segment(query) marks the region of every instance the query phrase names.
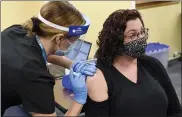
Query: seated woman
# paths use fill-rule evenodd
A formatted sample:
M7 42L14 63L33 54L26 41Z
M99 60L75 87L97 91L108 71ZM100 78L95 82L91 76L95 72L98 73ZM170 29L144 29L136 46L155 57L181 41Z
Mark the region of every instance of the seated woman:
M137 10L118 10L113 13L107 18L99 35L99 38L97 42L98 46L97 59L97 67L98 69L95 75L91 78L87 78L88 95L87 102L84 107L85 115L88 116L150 116L181 116L181 106L178 99L169 77L165 69L161 63L156 59L145 55L145 48L147 44L148 34L148 29L145 28L144 23L140 14Z

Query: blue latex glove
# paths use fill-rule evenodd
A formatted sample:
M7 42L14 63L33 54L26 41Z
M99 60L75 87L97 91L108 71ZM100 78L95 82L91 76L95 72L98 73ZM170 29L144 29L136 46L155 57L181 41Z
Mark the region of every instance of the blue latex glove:
M62 86L66 89L71 92L73 92L73 91L72 88L73 90L72 86L69 76L71 75L64 75L62 79Z
M72 66L74 72L80 73L87 76L93 76L95 74L96 70L96 65L95 61L78 61L80 62L75 62Z
M86 103L87 95L86 79L86 76L81 74L82 73L78 73L74 72L73 71L72 67L70 70L70 74L69 76L72 87L72 88L74 95L74 100L79 103L81 104L85 104Z

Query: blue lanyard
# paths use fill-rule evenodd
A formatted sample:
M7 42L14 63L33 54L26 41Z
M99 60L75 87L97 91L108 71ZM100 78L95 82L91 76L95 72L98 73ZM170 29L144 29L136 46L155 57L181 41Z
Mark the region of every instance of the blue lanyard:
M36 36L36 39L39 44L40 47L42 51L42 55L45 61L46 64L47 60L47 57L46 52L38 36Z

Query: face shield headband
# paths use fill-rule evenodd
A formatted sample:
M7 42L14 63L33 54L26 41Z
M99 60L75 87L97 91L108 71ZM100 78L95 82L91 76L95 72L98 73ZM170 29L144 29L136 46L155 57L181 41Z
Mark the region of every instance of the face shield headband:
M59 30L68 32L68 36L80 36L86 34L90 24L90 21L88 17L85 16L87 15L82 14L83 17L86 22L83 26L72 26L66 27L55 24L49 21L42 17L40 13L38 15L38 19L47 25L51 27Z

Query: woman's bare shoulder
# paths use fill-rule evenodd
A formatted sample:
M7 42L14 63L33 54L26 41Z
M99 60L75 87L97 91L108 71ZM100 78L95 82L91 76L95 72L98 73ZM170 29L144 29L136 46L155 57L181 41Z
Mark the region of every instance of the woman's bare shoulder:
M94 76L90 77L87 78L87 82L85 83L87 83L88 93L89 96L93 101L100 102L104 101L108 99L108 89L106 81L102 72L100 69L97 69L97 70Z

